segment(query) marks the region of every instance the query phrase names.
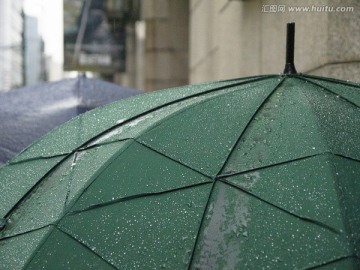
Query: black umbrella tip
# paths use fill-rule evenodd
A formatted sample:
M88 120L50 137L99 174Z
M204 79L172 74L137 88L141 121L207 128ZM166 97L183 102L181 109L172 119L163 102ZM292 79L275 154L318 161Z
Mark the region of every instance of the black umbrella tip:
M292 22L287 24L287 31L286 50L286 62L283 74L297 74L297 72L294 63L294 54L295 34L295 22Z
M285 66L283 73L284 74L289 75L293 74L297 74L297 73L294 63L286 63Z

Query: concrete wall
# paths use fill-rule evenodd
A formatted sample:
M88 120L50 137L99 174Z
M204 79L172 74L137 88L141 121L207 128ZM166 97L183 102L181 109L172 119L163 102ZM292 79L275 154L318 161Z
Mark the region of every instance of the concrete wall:
M327 38L327 55L325 64L317 66L309 73L323 76L327 76L347 80L360 81L360 5L360 1L354 0L342 1L338 0L329 1L329 5L340 6L350 6L354 7L354 12L350 13L328 13Z
M259 72L259 52L260 48L259 31L260 21L248 19L250 12L256 13L259 4L254 1L245 2L221 0L192 0L190 8L190 78L191 83L237 77ZM242 14L244 10L244 5L248 6L249 12ZM244 65L246 61L247 65Z
M188 84L188 57L189 35L189 0L144 0L142 3L142 18L145 22L146 33L145 38L144 82L144 91L150 91L175 86Z
M298 72L313 74L357 81L360 73L360 14L360 1L352 0L345 1L337 0L304 0L300 1L290 0L285 1L275 0L190 0L190 60L189 73L190 83L195 83L261 74L280 73L284 70L285 58L286 23L294 21L296 25L295 64ZM296 6L335 7L345 6L354 8L354 12L290 12L287 8ZM285 5L285 12L265 12L270 5Z

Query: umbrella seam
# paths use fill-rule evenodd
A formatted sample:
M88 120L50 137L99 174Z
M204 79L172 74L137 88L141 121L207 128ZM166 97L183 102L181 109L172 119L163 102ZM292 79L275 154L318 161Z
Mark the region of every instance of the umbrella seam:
M217 180L223 178L235 176L251 172L259 170L267 169L268 168L282 165L298 161L309 159L314 157L328 154L340 157L346 159L356 162L360 162L360 160L350 157L343 155L327 151L325 152L324 152L308 156L306 156L294 159L272 164L261 167L254 168L243 171L231 173L227 174L219 175L215 178Z
M236 81L244 79L253 79L257 78L272 77L276 77L280 75L278 74L269 74L265 75L260 75L250 76L241 78L237 78L222 80L216 82L229 82ZM207 83L209 83L208 81Z
M16 165L28 162L33 161L44 159L51 159L53 158L67 156L71 154L73 152L69 152L65 153L61 153L49 156L39 156L31 158L21 160L12 162L11 161L6 165Z
M343 256L326 262L322 263L318 265L303 269L306 270L310 270L317 269L317 268L332 264L333 263L334 263L347 259L351 258L360 259L357 256L352 254L352 255Z
M200 238L200 234L205 218L207 212L209 207L211 198L214 191L215 185L217 181L213 181L211 189L209 193L207 202L206 203L202 217L200 221L199 227L197 232L196 236L192 250L190 259L188 265L187 269L190 270L193 263L196 249L197 246Z
M360 162L360 160L355 158L349 157L342 154L338 154L332 153L333 155L341 157L345 159L346 159L356 162Z
M318 76L311 75L307 75L303 74L302 77L307 78L319 80L323 80L328 82L341 84L344 85L353 87L358 88L360 88L360 87L359 83L354 82L350 81L346 81L330 78ZM296 77L301 77L299 76L293 76Z
M216 177L223 171L231 156L234 151L235 151L236 147L247 130L251 123L258 113L263 107L265 104L271 97L285 80L286 79L286 75L285 77L282 77L281 81L280 81L263 101L256 110L249 120L244 128L240 134L238 138L229 152L229 153L218 173L217 172Z
M64 213L62 217L66 216L67 214L70 210L78 201L82 196L90 187L103 172L111 165L113 161L123 154L123 152L127 149L134 143L134 140L132 139L133 141L129 140L130 141L128 145L123 149L122 150L117 152L108 159L108 161L110 160L112 161L108 163L101 166L96 172L96 173L91 176L89 180L93 179L92 180L92 181L86 185L80 193L78 194L76 199L74 199L72 203L68 205L68 210L66 211L64 211Z
M128 140L134 140L134 138L122 138L124 139L119 139L111 141L103 142L95 144L81 148L79 148L75 151L73 152L61 153L53 155L47 156L39 156L31 158L21 160L12 162L10 161L8 165L15 165L28 162L30 161L34 161L42 159L49 159L64 156L70 155L75 153L78 152L86 151L93 148L110 144L121 142Z
M134 141L145 147L150 150L156 153L181 165L197 173L202 175L203 176L208 178L214 180L214 178L202 172L197 170L198 169L193 168L188 165L165 154L149 146L143 142L139 141L136 139L134 139Z
M66 189L66 194L63 207L64 207L65 210L68 200L71 190L71 188L73 180L74 169L73 169L76 165L76 163L78 155L79 152L75 152L73 156L72 163L70 169L70 173L68 177L68 181Z
M44 174L28 191L16 202L13 206L4 216L4 218L8 218L11 213L22 203L24 199L28 197L28 195L38 187L43 181L45 179L59 167L60 167L67 158L71 156L71 154L70 154L68 155L67 155L57 163Z
M169 193L175 192L186 189L190 189L196 187L213 183L212 181L206 181L208 182L203 182L175 188L170 189L157 192L151 192L141 193L120 198L108 201L93 205L90 205L90 206L80 210L76 210L68 213L63 216L68 216L80 214L86 212L100 208L106 207L109 206L120 203L129 201L146 197L157 196Z
M333 186L336 193L338 207L343 211L340 211L341 220L345 230L347 232L346 235L352 235L352 231L350 227L349 226L349 220L346 215L346 211L343 210L346 209L346 205L343 204L345 204L341 198L342 193L338 177L336 177L337 173L336 165L336 161L332 161L334 162L329 162L329 166L331 171L331 173L333 176ZM349 244L353 250L356 249L356 248L353 243L352 244L349 236L350 239L348 240Z
M50 226L48 227L53 227L53 229L50 228L50 230L47 235L43 238L37 247L37 251L41 249L46 242L53 233L56 226L52 224L50 224L44 227ZM35 257L35 255L38 253L34 252L32 255L31 253L31 257L27 260L26 264L25 264L23 269L26 269L27 267L32 261Z
M217 176L216 179L221 179L223 178L235 176L251 172L265 169L273 167L279 166L290 163L294 162L308 159L319 156L329 154L334 154L330 152L323 152L317 154L301 157L295 159L283 161L278 163L271 164L261 167L254 168L243 171L226 174L220 175Z
M242 191L243 192L273 207L301 220L307 222L314 224L330 231L338 235L342 234L336 229L326 224L306 217L293 213L262 198L253 193L248 190L241 187L225 179L220 179L217 181L219 181L232 187Z
M60 232L67 236L77 243L84 247L93 254L97 257L101 259L101 260L109 265L114 269L118 269L117 267L108 261L99 254L92 250L91 248L81 241L77 239L69 233L65 231L57 226L55 226L55 230L56 229Z
M118 139L110 141L106 141L94 144L81 148L78 149L78 152L84 151L101 146L103 146L107 145L121 142L129 140L134 140L134 138L125 138L121 139Z
M337 97L342 97L340 98L347 102L359 109L360 107L355 103L345 97L340 94L334 92L328 88L311 80L312 79L306 80L304 78L298 77L297 78L306 82L308 82L318 87L323 90L325 90L330 93L336 96Z
M33 229L26 231L11 235L0 238L0 242L4 240L6 240L20 236L30 233L43 229L50 226L54 226L54 224L49 224L42 226L38 228Z
M79 152L87 151L88 150L99 146L122 142L133 140L134 139L130 138L128 139L116 140L116 141L104 143L102 145L101 143L94 145L88 146L90 147L80 149L74 153L74 156L73 163L76 162L77 156ZM97 175L91 183L89 183L89 185L85 187L83 191L78 197L79 199L88 188L97 178L108 166L104 167L106 168L101 168L91 177L94 177L94 175ZM64 204L64 209L65 209L67 204L69 195L71 191L70 189L71 185L72 179L73 170L71 170L71 174L69 177L69 188L67 191L66 198ZM130 145L121 151L119 155L121 155ZM112 157L108 160L112 159L113 160L117 158L118 156L114 157ZM74 203L75 203L78 201L76 200ZM111 161L109 165L112 163Z

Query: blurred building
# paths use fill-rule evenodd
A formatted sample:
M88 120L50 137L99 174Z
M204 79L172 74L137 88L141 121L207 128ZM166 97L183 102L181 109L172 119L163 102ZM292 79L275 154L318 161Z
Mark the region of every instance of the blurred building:
M22 10L23 0L0 0L0 91L6 91L14 87L23 85L24 79L23 45L23 14Z
M25 72L25 84L29 85L41 83L45 81L55 81L63 78L63 0L24 0L24 17L25 21L24 32L24 50Z
M25 16L24 43L25 82L25 85L32 85L37 84L43 82L47 80L47 75L45 62L44 49L44 42L39 32L38 19L37 17L29 16Z
M129 67L133 62L127 63L127 56L131 57L133 48L127 39L131 40L135 27L135 23L138 19L139 1L132 0L64 0L64 69L67 71L90 71L97 74L102 78L112 81L126 80L130 76L124 76L125 73L131 74Z
M141 3L141 18L145 23L146 30L145 33L144 64L144 86L145 90L152 90L187 84L189 83L189 43L190 33L189 29L191 16L190 11L189 0L143 0Z

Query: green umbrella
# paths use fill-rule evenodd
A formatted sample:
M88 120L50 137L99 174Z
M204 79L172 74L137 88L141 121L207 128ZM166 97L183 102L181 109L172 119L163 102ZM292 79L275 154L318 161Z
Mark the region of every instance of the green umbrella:
M360 84L294 73L295 68L282 75L268 75L208 83L170 89L132 97L80 115L50 133L28 148L0 170L0 214L2 218L0 224L0 269L264 269L333 269L338 268L359 269L360 258Z

